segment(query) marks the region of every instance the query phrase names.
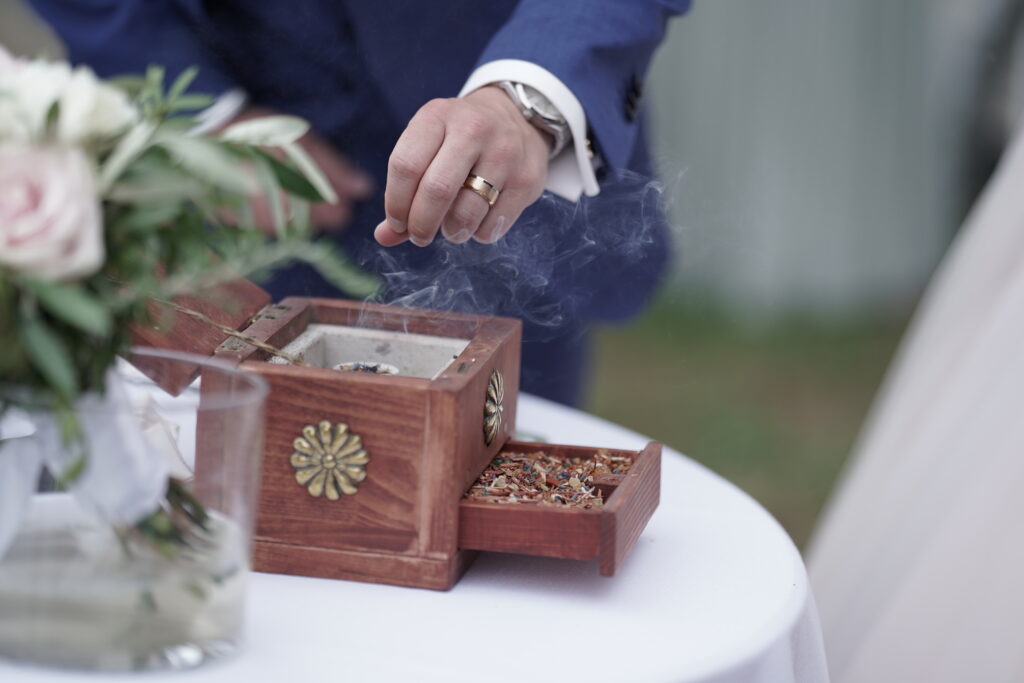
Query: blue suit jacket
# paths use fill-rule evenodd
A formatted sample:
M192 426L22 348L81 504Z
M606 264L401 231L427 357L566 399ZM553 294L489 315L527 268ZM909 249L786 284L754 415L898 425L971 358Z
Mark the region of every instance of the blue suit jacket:
M546 390L530 377L568 377L578 391L580 331L591 321L620 319L635 313L645 303L664 272L668 256L668 232L650 172L638 110L643 78L670 15L687 10L690 0L418 0L32 0L36 8L66 41L72 61L88 63L102 76L143 71L148 63L163 63L171 75L194 63L202 70L195 90L217 93L241 86L255 103L301 115L355 163L380 179L378 195L357 209L353 225L337 237L367 268L386 275L392 294L411 303L516 316L524 319L524 384L535 391L571 402L571 395ZM430 98L455 96L475 66L506 57L538 63L560 78L582 102L597 150L605 162L601 195L574 204L547 196L526 212L508 236L495 246L437 244L425 250L405 245L387 251L376 246L370 233L382 216L382 194L388 156L410 117ZM332 294L330 288L306 268L296 267L276 277L269 287L273 294Z

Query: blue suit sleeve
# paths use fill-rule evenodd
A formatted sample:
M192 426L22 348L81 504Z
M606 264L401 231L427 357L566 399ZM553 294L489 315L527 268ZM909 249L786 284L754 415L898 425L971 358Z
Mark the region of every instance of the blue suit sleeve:
M102 77L144 72L149 63L165 66L170 79L193 64L201 69L191 91L217 95L235 86L234 82L203 44L191 25L187 6L167 0L29 0L38 14L50 24L67 45L70 60L74 63L87 64Z
M501 59L519 59L536 63L551 72L570 88L582 104L600 152L614 172L623 169L631 158L636 141L638 122L636 111L642 81L654 51L663 38L668 18L689 9L691 0L523 0L506 23L493 38L478 61L478 65Z

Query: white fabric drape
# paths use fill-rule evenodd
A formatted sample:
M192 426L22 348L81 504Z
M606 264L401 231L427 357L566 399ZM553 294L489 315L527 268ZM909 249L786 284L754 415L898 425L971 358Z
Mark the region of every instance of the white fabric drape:
M1024 681L1024 336L1024 135L1019 132L933 281L891 370L859 445L808 554L812 584L818 600L833 683L880 683L913 681L1006 683Z
M79 457L85 456L85 467L69 488L84 509L113 524L133 524L157 508L164 497L171 468L181 460L173 446L173 433L152 410L151 403L135 408L123 383L114 370L107 373L105 395L87 394L75 401L76 415L82 435L81 450L64 446L57 420L53 414L44 411L25 413L19 410L9 411L0 419L0 561L15 537L27 511L44 465L57 476L71 471Z

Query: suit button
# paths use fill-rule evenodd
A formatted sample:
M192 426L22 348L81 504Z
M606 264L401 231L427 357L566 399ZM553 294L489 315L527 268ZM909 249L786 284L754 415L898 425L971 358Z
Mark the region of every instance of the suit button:
M635 74L631 79L629 86L626 93L625 106L625 115L628 121L632 122L635 121L638 115L640 101L642 94L642 82Z
M641 80L638 76L634 74L631 79L630 87L630 91L635 94L636 99L638 100L641 98L643 90L643 84Z
M631 101L627 101L625 109L625 114L626 118L629 122L633 122L636 120L638 113L638 108L636 104Z

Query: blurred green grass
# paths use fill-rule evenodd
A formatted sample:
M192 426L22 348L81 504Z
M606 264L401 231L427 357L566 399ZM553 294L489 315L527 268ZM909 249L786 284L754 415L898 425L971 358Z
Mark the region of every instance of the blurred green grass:
M726 477L760 501L784 526L801 548L850 449L907 321L904 316L831 324L796 319L757 328L739 325L709 310L663 301L653 306L641 319L627 327L601 329L597 335L596 366L588 408L593 413L664 442Z

